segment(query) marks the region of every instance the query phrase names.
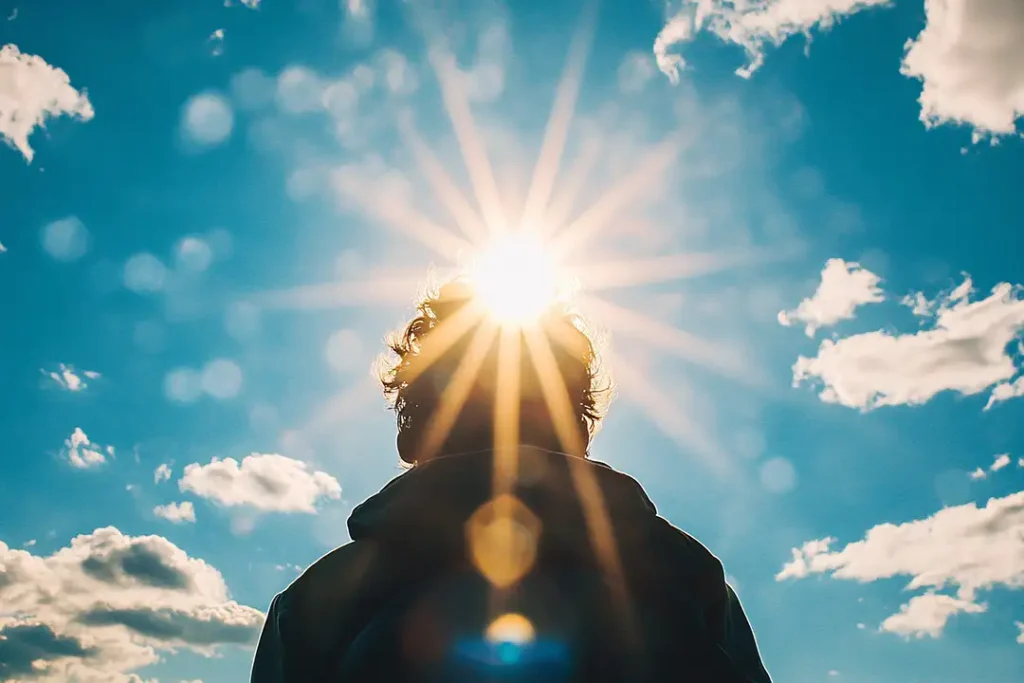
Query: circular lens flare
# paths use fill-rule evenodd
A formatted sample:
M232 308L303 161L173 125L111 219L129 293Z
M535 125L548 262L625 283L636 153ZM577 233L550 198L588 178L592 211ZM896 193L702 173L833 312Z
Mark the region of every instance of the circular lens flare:
M486 631L486 640L495 645L500 644L525 645L533 641L535 637L534 628L530 620L522 615L514 613L507 613L500 616L489 625Z
M471 276L476 294L487 312L500 324L523 326L536 321L555 301L558 295L558 283L556 263L543 243L534 235L517 232L502 236L479 254L472 265Z

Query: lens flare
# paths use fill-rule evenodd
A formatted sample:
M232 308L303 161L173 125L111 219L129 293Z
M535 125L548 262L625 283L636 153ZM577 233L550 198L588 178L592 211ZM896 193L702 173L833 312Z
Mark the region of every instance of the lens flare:
M470 272L475 291L488 314L499 324L509 326L524 326L536 321L555 301L559 293L558 268L551 254L539 238L531 234L520 232L503 234L480 253L471 265Z
M535 637L534 628L529 619L519 614L513 613L508 613L500 616L489 625L485 633L487 641L493 644L507 643L517 645L524 645L533 641Z

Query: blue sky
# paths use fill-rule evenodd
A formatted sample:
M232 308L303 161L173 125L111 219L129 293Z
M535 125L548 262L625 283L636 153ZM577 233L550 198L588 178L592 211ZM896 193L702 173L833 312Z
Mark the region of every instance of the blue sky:
M544 221L551 232L590 227L568 258L583 287L579 304L601 332L618 395L592 454L638 477L668 519L699 537L724 560L756 630L767 666L777 681L1004 683L1019 679L1024 649L1024 350L1023 247L1018 194L1024 161L1017 120L1024 111L1024 8L1015 0L790 0L603 3L591 36L580 3L220 0L128 4L0 1L0 302L0 435L0 628L8 644L0 664L5 680L214 681L245 678L263 609L300 569L346 538L345 521L352 507L399 473L393 420L368 373L385 333L401 323L431 267L448 268L461 216L427 170L438 165L474 213L519 221L558 88L577 33L588 56ZM490 173L471 160L483 149Z

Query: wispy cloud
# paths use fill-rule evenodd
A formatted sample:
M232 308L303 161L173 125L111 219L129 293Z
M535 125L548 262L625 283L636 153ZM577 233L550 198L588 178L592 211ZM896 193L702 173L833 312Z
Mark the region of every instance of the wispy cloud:
M995 386L985 407L985 410L989 410L996 404L1024 396L1024 374L1011 381L1003 382Z
M778 312L778 322L787 327L797 322L804 323L806 336L813 337L819 328L833 325L843 320L853 319L856 308L864 305L884 301L884 296L879 284L882 278L856 263L849 263L841 259L829 259L821 273L821 282L812 296L801 301L795 310Z
M196 521L196 517L193 503L187 501L182 502L172 502L167 504L154 507L153 512L156 517L178 524L186 522L193 523Z
M74 392L80 391L88 387L86 379L96 379L100 377L100 373L88 370L79 372L72 367L60 364L57 370L49 371L41 368L41 373L57 385L64 389Z
M823 401L866 410L886 406L923 404L942 391L954 391L964 395L974 395L1012 379L1019 371L1006 349L1024 328L1024 301L1020 297L1021 288L1007 283L997 284L986 299L970 302L971 282L968 277L964 283L935 303L937 310L931 328L907 335L876 331L822 342L815 358L799 357L793 368L795 386L805 381L819 381L825 386L819 395Z
M862 540L847 545L840 550L831 550L836 539L828 538L811 541L793 551L793 557L776 576L777 580L798 579L814 574L829 574L835 578L867 582L900 576L911 577L907 590L927 589L924 594L916 596L882 624L881 629L908 636L938 636L949 618L958 613L977 613L985 611L985 605L977 601L977 592L995 587L1024 588L1024 566L1018 561L1024 551L1024 491L1001 498L993 498L981 509L973 503L942 509L930 517L900 524L881 524L869 530ZM937 593L947 587L957 587L956 596Z
M267 512L289 512L315 513L317 503L324 499L339 499L341 494L341 487L337 480L326 472L311 470L304 462L276 454L251 454L239 462L231 458L221 459L214 458L208 465L194 463L185 467L179 486L183 492L190 492L226 507L245 506Z
M748 77L763 64L766 50L769 46L777 46L793 36L802 35L810 39L811 32L828 30L842 19L865 9L890 5L892 0L751 0L747 2L736 2L732 0L684 0L669 3L670 17L657 37L653 49L659 67L674 83L678 80L679 72L687 64L677 50L702 31L707 31L725 42L740 46L747 52L748 64L736 70L738 75Z
M163 463L159 465L154 471L154 483L160 484L160 482L169 480L173 474L168 464Z
M31 162L35 153L28 140L36 127L43 127L47 119L66 115L86 122L94 117L94 110L86 94L72 87L67 73L61 69L50 65L40 56L21 53L17 45L7 44L0 49L0 87L0 138L22 153L26 161Z
M209 47L211 55L216 57L222 55L224 51L225 30L222 28L213 31L207 39L207 43Z

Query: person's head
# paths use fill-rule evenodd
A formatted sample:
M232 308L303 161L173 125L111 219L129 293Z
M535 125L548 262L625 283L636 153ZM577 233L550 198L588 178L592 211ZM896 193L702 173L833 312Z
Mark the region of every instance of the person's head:
M553 303L529 329L499 327L480 310L471 285L460 278L442 285L421 298L411 321L386 340L393 356L382 359L378 373L385 396L397 417L399 455L406 464L417 464L437 455L484 450L494 447L496 409L501 405L502 421L519 412L518 439L522 444L563 451L572 449L567 440L585 455L610 400L610 387L601 370L595 344L586 332L582 318L562 303ZM561 424L557 426L549 402L553 392L560 394ZM574 438L566 439L566 429L571 429Z

